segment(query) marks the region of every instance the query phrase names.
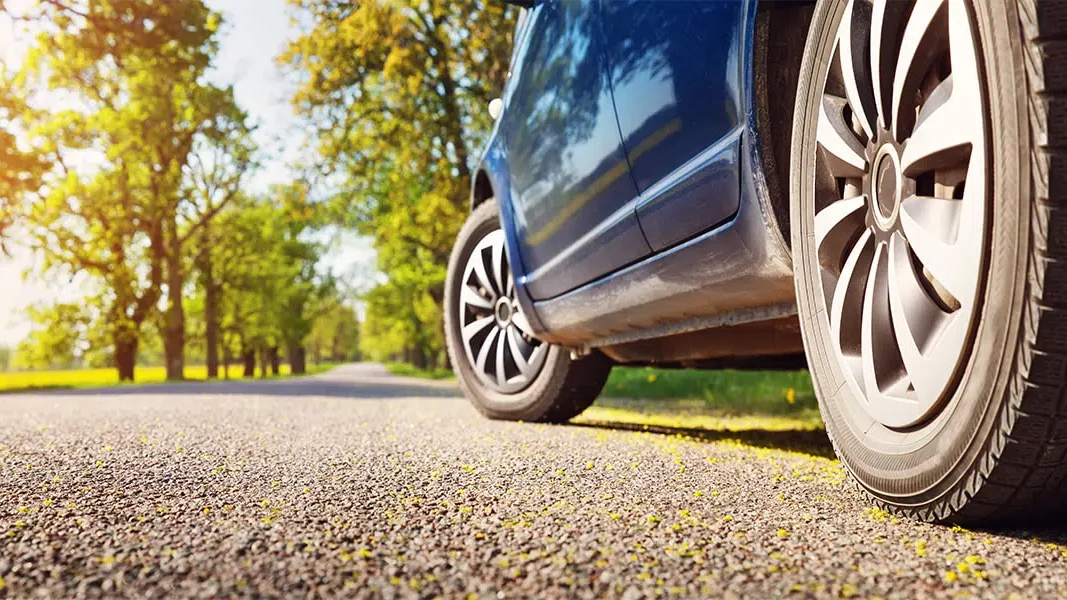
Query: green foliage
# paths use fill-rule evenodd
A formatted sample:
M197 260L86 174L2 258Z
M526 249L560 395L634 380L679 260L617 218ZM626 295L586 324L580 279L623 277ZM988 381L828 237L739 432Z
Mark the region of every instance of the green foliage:
M318 364L324 361L337 362L348 362L360 360L360 325L355 310L338 297L331 296L326 299L313 323L307 342L308 350L314 363Z
M199 139L228 135L243 119L229 91L206 84L205 75L216 52L220 16L199 0L178 0L150 3L135 0L99 0L67 3L57 0L34 4L23 17L38 24L40 31L21 68L15 73L8 90L23 107L16 118L8 112L9 126L24 133L28 154L42 167L33 179L37 185L23 185L9 198L10 212L25 225L27 244L43 258L45 272L88 277L98 285L92 303L101 308L92 316L115 348L113 357L124 378L133 376L133 363L143 324L155 318L166 275L171 286L181 282L179 258L175 255L188 232L181 231L186 166Z
M47 307L37 307L29 309L29 315L35 326L27 338L19 344L14 359L14 367L21 369L71 368L79 361L87 348L86 339L91 316L85 305L78 303L60 303Z
M300 74L303 83L294 101L299 112L315 125L324 174L341 183L331 205L336 219L374 238L380 267L389 281L367 296L367 322L360 346L373 357L396 356L425 365L444 362L441 313L444 277L450 249L465 215L471 182L472 151L482 144L492 124L485 106L500 93L506 75L515 13L502 4L483 0L375 0L357 3L290 0L294 18L309 25L307 33L292 43L279 60Z

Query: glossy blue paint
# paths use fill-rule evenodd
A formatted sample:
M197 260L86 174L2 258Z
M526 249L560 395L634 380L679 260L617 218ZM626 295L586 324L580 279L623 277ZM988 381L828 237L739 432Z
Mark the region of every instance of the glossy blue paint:
M611 170L598 163L597 178L568 181L528 161L556 152L576 137L559 135L574 126L547 119L547 107L562 106L560 98L576 98L554 73L575 75L575 68L551 63L556 70L532 71L529 62L515 71L505 93L505 109L481 167L489 173L498 199L523 309L536 317L535 329L543 339L572 346L595 346L750 320L778 317L794 311L790 253L770 217L772 213L761 166L753 96L752 62L756 11L756 0L745 0L736 4L737 22L721 31L739 47L710 69L722 73L721 96L707 98L709 108L734 104L733 122L725 109L709 123L666 135L659 143L680 150L652 160L659 147L637 155L634 168L609 181L629 180L633 192L641 182L643 194L608 198L605 184L592 188L600 202L595 209L582 202L577 211L544 191L563 190L572 198ZM552 251L530 243L532 234L554 218L535 211L555 211L562 225L548 237ZM638 106L628 108L615 97L619 124L640 120ZM604 35L604 52L610 57L610 30L583 23L578 29L591 36ZM645 228L641 244L623 234L638 217ZM532 20L526 44L516 50L516 65L521 63L535 39ZM616 268L593 275L594 268L568 274L568 267L596 265L601 270L614 261ZM596 123L603 117L603 83L596 87ZM543 14L547 6L567 6L567 2L544 0L530 15ZM641 127L624 127L616 135L639 139ZM598 262L589 258L600 246L613 261ZM540 86L523 84L530 75L540 73ZM686 2L667 2L662 5L684 11ZM644 11L647 16L660 1L648 0ZM548 135L537 135L533 126L544 125ZM628 252L604 242L637 247ZM689 109L675 105L675 114L685 116ZM549 177L544 183L531 179L535 174ZM567 164L572 158L563 157L552 165ZM655 125L665 117L644 120ZM549 297L548 290L565 290ZM516 178L519 167L527 171Z
M736 214L740 200L740 158L742 126L738 125L712 147L706 149L644 191L637 212L640 224L648 242L654 251L661 251L722 223Z
M519 49L515 53L499 132L506 140L511 192L511 206L515 216L515 234L527 277L527 289L534 298L550 298L652 253L641 233L632 205L638 195L628 168L617 125L607 74L598 0L553 0L542 2L527 13Z
M601 0L609 69L617 116L633 177L642 197L638 218L653 250L660 250L723 222L738 210L737 147L725 147L723 156L709 156L708 147L721 147L729 135L736 142L742 114L740 55L743 5L735 0ZM694 172L693 162L703 162L708 172ZM666 188L687 188L685 193L664 193Z
M688 0L601 0L610 76L619 124L637 188L643 192L655 185L673 171L733 131L741 121L741 73L740 64L742 4L734 0L707 0L699 2Z

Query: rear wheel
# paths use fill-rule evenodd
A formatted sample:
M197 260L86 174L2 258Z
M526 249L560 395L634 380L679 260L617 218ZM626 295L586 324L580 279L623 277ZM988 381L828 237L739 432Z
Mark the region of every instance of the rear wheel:
M612 366L611 361L597 352L578 361L571 359L567 351L536 338L515 296L515 290L498 216L498 204L492 199L481 204L474 210L461 230L451 256L446 283L445 320L447 347L451 362L465 394L475 407L490 418L550 422L564 422L576 416L591 405L602 389Z
M1048 168L1056 154L1051 107L1057 98L1044 74L1059 55L1043 48L1041 23L1065 24L1067 4L978 0L920 0L916 2L827 0L818 5L805 53L794 122L792 183L792 237L799 309L806 348L827 429L846 468L878 503L899 512L929 520L965 520L1019 516L1057 489L1067 473L1067 404L1060 401L1065 378L1067 273L1058 267L1067 245L1055 242L1065 232Z

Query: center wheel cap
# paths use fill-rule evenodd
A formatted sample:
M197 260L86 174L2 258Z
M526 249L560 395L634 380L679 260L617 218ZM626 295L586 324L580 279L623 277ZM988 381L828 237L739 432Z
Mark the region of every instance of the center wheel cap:
M499 327L507 327L511 320L512 314L512 308L508 298L504 297L498 300L495 309L495 314Z
M871 212L878 227L885 231L891 230L896 224L899 213L901 198L901 190L903 186L899 154L895 146L891 144L885 144L879 150L873 163L875 166L874 179L871 183L872 201Z

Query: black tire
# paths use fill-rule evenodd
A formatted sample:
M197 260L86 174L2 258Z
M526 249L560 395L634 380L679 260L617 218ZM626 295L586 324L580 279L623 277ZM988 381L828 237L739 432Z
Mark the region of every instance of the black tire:
M1067 377L1067 211L1063 206L1067 193L1066 147L1059 142L1067 133L1067 44L1067 2L1030 0L974 0L971 12L977 30L991 133L988 137L991 203L985 277L968 357L959 372L956 387L938 414L904 432L876 423L864 429L858 401L844 382L840 364L832 349L824 299L816 282L820 272L814 246L816 113L822 92L819 76L831 61L833 37L846 0L823 0L817 6L803 61L793 128L791 192L792 241L799 313L812 375L827 431L846 469L877 504L896 513L928 521L970 522L1042 517L1041 509L1055 494L1067 475L1067 403L1063 392Z
M579 360L572 360L568 351L557 346L550 346L541 369L528 386L517 392L505 394L486 386L475 373L463 345L459 323L461 275L476 245L488 234L500 228L497 202L492 198L482 203L471 213L460 232L452 252L447 272L444 317L447 349L451 363L466 397L483 414L492 419L558 423L565 422L577 416L592 404L603 388L612 367L610 360L597 351Z

